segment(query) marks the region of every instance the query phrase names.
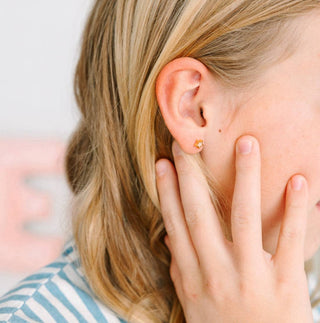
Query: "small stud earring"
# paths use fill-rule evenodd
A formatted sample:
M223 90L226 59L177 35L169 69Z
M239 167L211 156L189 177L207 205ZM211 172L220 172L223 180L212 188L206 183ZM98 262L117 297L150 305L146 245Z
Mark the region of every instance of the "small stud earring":
M199 149L201 149L203 146L204 145L203 140L199 139L201 140L196 140L194 144L194 148L195 147Z

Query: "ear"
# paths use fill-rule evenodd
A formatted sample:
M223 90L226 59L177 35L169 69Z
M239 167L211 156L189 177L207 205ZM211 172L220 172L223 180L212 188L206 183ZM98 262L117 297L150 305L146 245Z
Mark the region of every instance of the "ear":
M194 146L197 140L203 140L206 144L207 125L206 112L208 104L209 92L212 96L212 76L210 72L204 64L197 60L189 57L181 57L170 62L162 69L157 78L156 85L156 93L158 104L165 122L170 132L180 146L186 153L191 154L198 153L201 149Z

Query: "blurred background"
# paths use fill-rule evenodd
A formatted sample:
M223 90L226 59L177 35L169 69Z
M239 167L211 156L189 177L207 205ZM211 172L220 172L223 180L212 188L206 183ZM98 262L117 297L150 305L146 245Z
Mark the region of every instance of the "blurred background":
M0 296L27 275L54 260L60 253L65 242L71 235L69 202L71 195L64 177L63 161L67 141L77 123L79 116L73 93L73 75L80 48L80 37L92 0L57 0L53 1L43 0L0 0L0 177Z

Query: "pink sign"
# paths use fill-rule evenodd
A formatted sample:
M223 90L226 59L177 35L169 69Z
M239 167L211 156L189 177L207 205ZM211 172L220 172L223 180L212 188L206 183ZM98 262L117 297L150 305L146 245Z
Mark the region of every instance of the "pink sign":
M40 236L27 231L24 227L29 221L47 221L52 215L52 200L51 193L33 189L27 185L26 179L32 177L39 177L45 175L63 176L63 172L64 144L55 140L27 139L0 139L0 270L15 272L28 272L41 267L52 261L60 252L64 241L63 237L59 236Z

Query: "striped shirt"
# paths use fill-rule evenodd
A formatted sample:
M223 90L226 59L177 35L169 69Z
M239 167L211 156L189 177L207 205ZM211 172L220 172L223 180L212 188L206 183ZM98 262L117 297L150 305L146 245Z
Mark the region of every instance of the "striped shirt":
M34 273L20 281L14 288L10 290L0 298L0 323L8 322L17 323L28 322L59 323L87 322L112 323L126 323L95 297L86 280L80 265L79 255L75 246L73 239L71 237L65 244L61 255L53 262L40 269Z
M73 239L71 238L65 244L61 255L53 262L40 269L36 272L20 281L16 286L1 297L0 298L0 323L8 322L13 323L37 322L50 323L96 322L103 323L126 323L107 307L98 300L90 288L80 265L80 259ZM315 284L316 277L311 274L308 278L310 296ZM313 308L314 323L320 323L320 308Z
M320 248L315 257L315 261L313 270L307 275L309 291L309 295L311 296L316 290L316 286L320 277L319 278L320 266ZM313 318L314 322L316 323L320 323L320 307L319 305L315 305L312 310ZM318 301L320 297L319 292L318 290L315 294L313 301Z

